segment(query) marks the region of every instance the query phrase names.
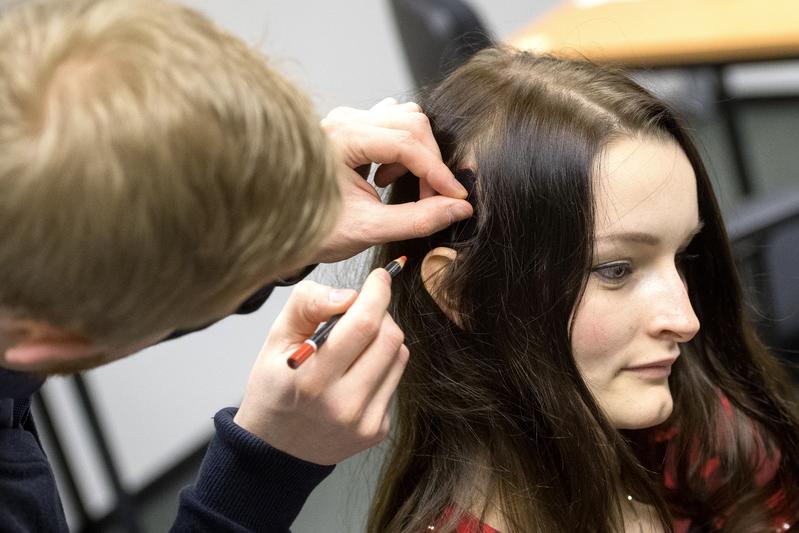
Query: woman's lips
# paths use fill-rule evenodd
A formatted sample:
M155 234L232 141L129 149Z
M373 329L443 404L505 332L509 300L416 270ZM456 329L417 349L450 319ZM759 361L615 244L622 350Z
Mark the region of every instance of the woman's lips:
M666 378L670 375L672 366L678 357L672 357L670 358L634 366L626 367L621 370L630 372L642 378L649 379L661 379Z

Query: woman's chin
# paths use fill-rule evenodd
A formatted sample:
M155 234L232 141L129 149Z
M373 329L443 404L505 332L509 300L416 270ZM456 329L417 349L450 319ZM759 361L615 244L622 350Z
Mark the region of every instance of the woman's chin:
M644 395L629 398L620 405L612 406L607 410L610 419L616 429L644 429L656 426L666 421L673 411L673 400L669 388L665 386L649 391Z

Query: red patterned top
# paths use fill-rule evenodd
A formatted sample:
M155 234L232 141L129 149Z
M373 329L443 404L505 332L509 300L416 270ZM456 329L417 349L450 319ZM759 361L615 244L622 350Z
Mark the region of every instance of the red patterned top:
M755 482L761 487L773 480L778 470L781 459L781 455L778 449L772 456L767 453L765 445L756 429L752 429L756 448L751 457L752 464L758 466ZM677 477L676 467L677 459L676 455L677 450L668 445L679 432L679 428L670 428L669 430L656 432L655 437L656 442L666 443L666 454L663 473L663 479L665 487L672 490L679 488L676 481ZM702 476L709 484L718 486L721 482L716 475L721 464L719 458L713 457L703 467ZM786 517L780 517L771 524L775 531L788 531L797 522ZM722 407L722 416L727 417L731 423L734 416L733 409L727 397L719 393L720 400ZM675 519L673 523L675 533L687 533L691 528L692 524L690 519ZM785 497L784 491L780 490L767 500L766 505L771 509L776 508ZM718 529L723 529L723 518L718 518L714 525Z
M760 466L756 480L759 485L764 485L773 479L777 472L781 457L778 451L773 456L768 456L763 443L759 436L755 434L757 449L752 459L754 463ZM658 431L655 435L655 441L666 444L666 455L663 474L664 484L668 489L676 489L676 450L669 446L669 442L680 432L676 427L665 431ZM455 533L501 533L489 525L480 523L479 519L463 511L459 511L453 507L449 507L443 513L442 522L452 517L453 513L460 512L462 518L458 524ZM705 465L703 471L703 476L711 485L721 463L718 458L713 458ZM797 519L793 520L781 517L772 524L775 532L789 531L796 524ZM675 533L688 533L692 525L690 519L675 519L673 523ZM723 410L724 416L732 417L734 412L726 396L719 394ZM779 491L767 501L768 508L775 508L785 497L784 491ZM720 530L723 526L723 520L719 519L715 525Z
M440 523L443 523L453 517L453 514L458 513L461 519L453 533L500 533L499 531L488 525L480 522L479 519L464 511L457 510L453 505L449 507L445 508ZM438 530L438 527L431 526L431 530Z

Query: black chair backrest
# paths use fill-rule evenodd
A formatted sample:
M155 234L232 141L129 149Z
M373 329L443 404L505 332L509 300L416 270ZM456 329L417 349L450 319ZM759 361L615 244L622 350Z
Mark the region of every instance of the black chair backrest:
M472 9L461 0L391 0L391 4L407 60L417 86L422 87L440 80L445 74L459 66L475 53L481 49L491 45L492 41L486 29Z
M727 229L749 298L756 310L751 317L758 322L761 335L774 352L791 366L795 376L799 381L799 252L799 190L785 190L776 194L743 202L727 222Z

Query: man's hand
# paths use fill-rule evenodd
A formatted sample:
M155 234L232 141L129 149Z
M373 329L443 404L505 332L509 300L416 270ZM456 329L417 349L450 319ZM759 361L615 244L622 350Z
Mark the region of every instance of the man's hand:
M324 242L316 257L316 262L334 262L351 257L373 245L394 241L427 236L472 215L472 206L465 200L467 193L443 162L428 120L416 103L399 104L393 97L382 101L367 111L343 107L332 110L321 124L340 154L343 163L339 178L343 199L342 213L332 233ZM409 171L420 178L420 200L398 205L384 205L378 194L359 171L372 163L381 164L375 175L375 185L385 187Z
M389 404L408 360L409 354L401 331L386 311L389 302L391 278L385 270L377 269L369 275L359 295L353 290L336 290L306 280L296 286L285 308L275 322L251 373L243 401L234 421L272 446L295 457L318 464L335 464L382 441L389 432ZM285 361L300 344L314 332L318 324L349 309L336 325L325 344L297 370L290 369Z

